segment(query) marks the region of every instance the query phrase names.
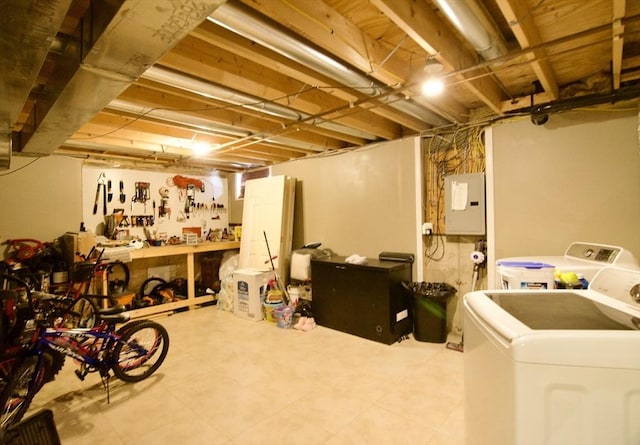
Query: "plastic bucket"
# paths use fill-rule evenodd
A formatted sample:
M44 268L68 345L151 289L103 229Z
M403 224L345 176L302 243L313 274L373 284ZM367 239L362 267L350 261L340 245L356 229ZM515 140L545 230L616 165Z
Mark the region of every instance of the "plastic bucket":
M273 315L276 321L277 326L280 328L290 328L291 326L294 310L292 307L286 306L281 306L273 310Z
M275 310L283 306L283 305L282 301L274 302L272 303L264 301L266 302L263 302L263 308L264 318L269 322L275 323L276 319L274 313Z
M549 264L538 262L508 261L500 261L497 263L498 269L498 274L502 289L527 289L534 290L553 289L555 286L554 266Z

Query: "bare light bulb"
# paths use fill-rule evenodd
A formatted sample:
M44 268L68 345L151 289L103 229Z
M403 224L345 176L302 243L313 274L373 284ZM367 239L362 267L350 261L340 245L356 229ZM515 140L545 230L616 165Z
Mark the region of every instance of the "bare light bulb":
M442 79L437 77L430 77L423 83L422 88L422 94L427 97L435 97L440 95L444 90L444 83Z
M211 146L209 144L202 142L193 142L191 148L195 156L202 156L206 154L211 150Z

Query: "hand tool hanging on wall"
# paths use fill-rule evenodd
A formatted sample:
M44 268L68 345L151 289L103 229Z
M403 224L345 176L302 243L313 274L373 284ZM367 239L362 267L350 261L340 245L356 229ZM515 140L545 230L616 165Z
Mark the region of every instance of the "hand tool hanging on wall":
M125 203L126 201L126 196L124 192L124 182L121 180L119 183L119 189L120 193L119 197L120 203Z
M181 192L184 191L185 195L184 215L188 219L192 210L196 206L195 201L195 191L197 187L203 193L205 190L204 182L200 180L179 175L176 175L167 179L167 185L171 186L175 186L179 188Z
M150 183L148 182L135 182L135 194L132 200L132 211L133 209L133 202L140 202L144 203L144 211L146 214L146 203L150 198L150 193L149 189Z
M194 188L198 188L201 192L205 192L204 182L200 180L179 175L176 175L168 181L173 185L181 189L186 189L190 184Z
M170 192L168 187L164 186L159 189L160 198L161 196L160 205L158 211L158 217L162 218L166 215L169 219L172 211L168 206L169 198L169 194Z
M188 183L186 187L186 196L184 213L186 214L186 218L188 219L192 207L195 207L195 185L192 183Z
M107 202L111 202L113 197L112 188L112 182L113 181L109 180L107 182Z
M100 196L100 191L102 187L103 203L103 215L107 215L107 203L106 176L103 171L99 176L97 182L96 192L94 201L93 214L97 214L98 203Z

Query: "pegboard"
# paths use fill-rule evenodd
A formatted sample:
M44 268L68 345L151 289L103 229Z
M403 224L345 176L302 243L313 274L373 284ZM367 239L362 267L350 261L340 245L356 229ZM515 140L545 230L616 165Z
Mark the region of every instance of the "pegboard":
M227 178L214 174L205 177L166 172L156 172L121 169L108 169L85 166L82 171L82 208L83 222L86 229L100 235L105 235L105 216L115 212L122 213L124 217L117 230L117 238L133 238L146 239L146 232L155 237L165 233L167 237L176 236L182 237L183 231L199 232L203 238L212 229L228 230L228 185ZM187 178L186 182L195 185L188 190L178 186L186 183L180 178ZM99 179L104 183L98 188ZM167 197L161 196L162 191Z

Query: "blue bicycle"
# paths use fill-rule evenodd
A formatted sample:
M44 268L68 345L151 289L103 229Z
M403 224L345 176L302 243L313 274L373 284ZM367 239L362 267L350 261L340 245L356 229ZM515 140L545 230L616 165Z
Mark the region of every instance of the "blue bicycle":
M169 337L165 328L156 322L149 320L138 320L129 322L129 316L124 306L117 306L96 312L97 324L91 328L67 328L56 326L56 303L51 303L59 300L60 296L39 292L31 292L31 305L34 317L34 328L30 340L24 343L18 360L13 364L11 374L4 384L0 394L0 427L2 431L21 420L37 393L47 381L52 380L50 358L52 350L58 355L71 357L80 364L75 374L83 381L88 373L99 372L109 398L109 379L112 371L114 376L126 382L138 382L152 375L161 365L165 359L169 348Z

